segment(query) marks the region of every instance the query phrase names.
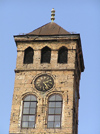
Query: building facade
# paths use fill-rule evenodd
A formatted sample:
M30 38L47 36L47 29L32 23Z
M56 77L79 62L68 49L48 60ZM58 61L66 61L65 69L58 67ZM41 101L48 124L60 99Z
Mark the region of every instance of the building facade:
M84 64L81 45L80 34L72 34L68 32L54 22L51 22L27 34L14 36L17 48L17 60L15 72L15 80L13 97L12 104L10 124L9 134L78 134L78 114L79 92L79 85L81 74L84 70Z

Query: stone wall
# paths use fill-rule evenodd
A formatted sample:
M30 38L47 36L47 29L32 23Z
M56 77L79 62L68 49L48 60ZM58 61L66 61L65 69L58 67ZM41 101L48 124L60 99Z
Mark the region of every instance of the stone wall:
M10 128L9 133L12 134L72 134L73 132L73 105L75 88L75 71L76 65L75 67L76 49L76 42L72 41L73 42L51 42L53 43L45 42L41 42L43 43L37 42L21 43L17 43L17 60L15 72L16 72L15 79L14 91L13 96L12 107L11 111ZM62 96L63 100L62 114L61 129L48 129L47 126L48 106L48 98L51 94L55 94L54 93L60 94ZM37 96L37 101L38 101L37 105L37 109L36 124L34 129L26 129L21 128L22 106L23 108L23 99L27 94L32 94ZM45 92L43 92L39 91L35 88L34 83L35 78L41 74L46 74L44 73L48 74L53 77L54 81L54 85L53 88ZM67 47L68 51L68 63L66 64L59 64L57 63L58 55L58 49L63 46ZM52 49L51 50L51 60L50 64L46 63L42 64L40 63L41 59L41 49L46 46L47 46ZM33 64L23 64L24 54L24 50L30 46L34 49L34 57Z

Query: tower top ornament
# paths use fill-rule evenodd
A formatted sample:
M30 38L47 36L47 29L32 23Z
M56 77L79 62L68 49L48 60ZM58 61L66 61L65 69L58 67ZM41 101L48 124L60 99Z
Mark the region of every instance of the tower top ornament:
M51 22L54 22L55 18L55 12L54 8L52 8L51 13Z

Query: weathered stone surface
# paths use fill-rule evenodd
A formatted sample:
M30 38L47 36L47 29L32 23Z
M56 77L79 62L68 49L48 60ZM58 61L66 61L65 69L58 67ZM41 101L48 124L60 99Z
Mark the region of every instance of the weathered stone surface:
M15 73L16 71L14 90L12 105L11 113L10 126L9 133L12 134L77 134L77 125L73 122L77 122L75 121L78 120L78 98L75 106L75 103L74 105L75 99L75 90L77 90L77 94L78 94L79 86L79 78L77 73L76 60L76 52L77 46L76 42L72 41L68 41L68 42L20 42L17 43L17 52L18 50L16 68ZM63 99L62 116L61 125L61 129L48 129L47 126L48 106L48 99L50 95L56 93L57 93L61 95ZM37 102L38 100L37 107L37 113L36 120L35 129L25 129L21 128L21 124L22 112L23 104L22 106L23 99L27 94L32 94L37 96ZM50 75L52 76L54 80L54 84L53 88L46 92L42 93L36 89L34 85L34 81L37 76L41 74L45 74L45 73ZM68 63L64 64L59 64L57 63L58 57L58 51L61 46L65 46L68 50ZM52 49L51 50L51 59L50 64L47 63L41 64L41 49L46 46L47 46ZM23 64L24 54L24 50L29 47L32 47L34 50L33 64ZM73 120L73 107L77 108L75 113L77 117ZM77 79L78 83L75 83Z

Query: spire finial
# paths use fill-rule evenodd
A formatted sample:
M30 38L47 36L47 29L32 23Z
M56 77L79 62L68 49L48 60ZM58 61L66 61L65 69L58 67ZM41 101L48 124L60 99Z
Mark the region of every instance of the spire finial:
M54 8L52 8L51 13L51 20L52 22L56 19L55 18L54 15L55 17L55 12Z

